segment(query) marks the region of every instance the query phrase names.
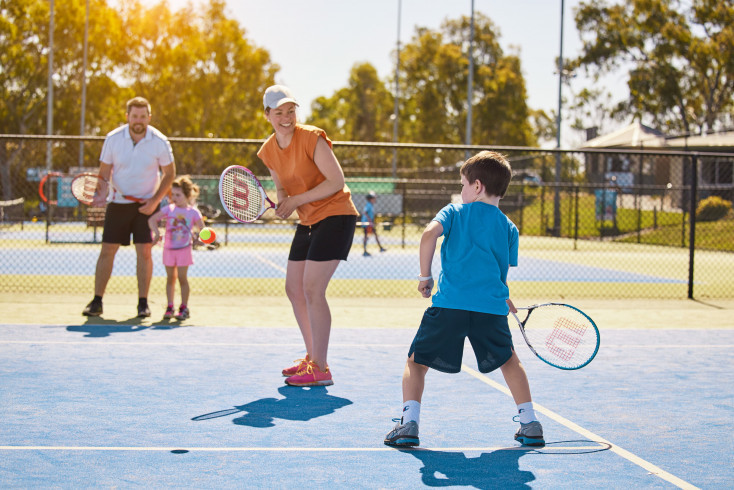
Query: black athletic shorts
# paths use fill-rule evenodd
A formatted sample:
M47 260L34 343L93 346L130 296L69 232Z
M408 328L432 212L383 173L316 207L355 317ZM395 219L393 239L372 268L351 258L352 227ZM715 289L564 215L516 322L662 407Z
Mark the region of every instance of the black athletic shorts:
M346 260L353 241L356 226L357 216L353 215L339 215L328 217L312 226L298 225L291 246L289 257L289 261L302 261L306 260L317 261Z
M429 307L424 314L419 328L409 350L408 357L414 354L415 362L446 373L459 373L461 368L465 337L468 337L476 356L479 372L487 373L500 367L510 359L513 349L512 339L506 316L462 310L437 307Z
M130 237L132 233L134 243L139 244L152 243L151 231L148 225L148 220L150 216L142 214L137 210L144 204L140 203L126 203L124 204L111 202L107 204L102 240L103 242L124 245L126 246L130 244Z

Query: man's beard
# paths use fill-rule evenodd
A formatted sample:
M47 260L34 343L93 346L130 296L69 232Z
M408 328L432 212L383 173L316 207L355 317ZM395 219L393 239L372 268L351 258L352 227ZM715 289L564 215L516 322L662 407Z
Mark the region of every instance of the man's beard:
M131 126L131 131L137 134L144 134L146 130L146 126L140 123L136 123Z

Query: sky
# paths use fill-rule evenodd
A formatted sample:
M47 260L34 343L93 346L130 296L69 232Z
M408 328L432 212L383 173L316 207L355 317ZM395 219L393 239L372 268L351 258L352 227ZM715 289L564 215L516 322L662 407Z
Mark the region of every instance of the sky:
M245 30L248 41L269 51L272 61L281 67L275 82L287 85L294 93L301 107L300 117L310 110L311 101L320 96L330 96L337 90L346 86L351 68L357 63L368 62L374 66L382 79L393 79L399 23L401 45L411 42L417 26L438 29L444 20L471 15L472 0L311 0L226 0L229 15L237 20ZM474 0L474 10L489 17L499 29L501 46L506 53L519 52L526 84L529 106L534 109L543 109L549 114L558 107L558 79L555 62L560 50L561 0ZM581 42L573 20L573 10L581 0L565 0L563 46L564 58L573 58L580 52ZM606 78L604 83L617 98L627 94L624 76ZM573 133L564 125L562 132L562 147L574 146L583 140L578 132ZM189 2L196 4L201 0L168 0L170 6L175 9ZM576 79L574 85L584 84L584 80Z

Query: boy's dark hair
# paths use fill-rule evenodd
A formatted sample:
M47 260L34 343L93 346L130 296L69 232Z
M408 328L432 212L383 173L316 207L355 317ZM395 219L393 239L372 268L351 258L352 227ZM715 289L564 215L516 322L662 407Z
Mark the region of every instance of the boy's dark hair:
M147 109L150 116L151 110L150 104L147 99L137 96L128 101L126 105L126 110L129 115L132 107L142 107Z
M460 172L470 184L478 180L484 185L487 195L492 195L504 197L512 177L512 170L510 164L504 155L493 151L482 151L467 160L461 167Z

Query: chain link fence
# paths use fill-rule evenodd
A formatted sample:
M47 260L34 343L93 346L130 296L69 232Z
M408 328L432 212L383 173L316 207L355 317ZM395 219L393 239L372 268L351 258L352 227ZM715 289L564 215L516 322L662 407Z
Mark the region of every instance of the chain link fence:
M418 244L422 230L443 205L459 199L459 167L466 157L486 148L500 151L510 159L516 176L500 206L521 231L519 266L508 275L513 296L546 299L583 297L618 298L734 298L734 216L732 211L734 154L635 150L547 150L531 148L336 142L333 149L343 168L356 206L361 212L367 192L376 192L377 233L385 252L380 252L374 238L358 227L349 260L340 266L328 290L331 296L378 297L414 297ZM74 173L96 171L103 137L61 137L0 135L0 292L92 292L105 209L82 207L70 194L69 186ZM245 165L262 178L267 191L274 194L266 169L255 154L262 140L171 138L179 175L188 173L201 188L198 205L218 236L214 245L197 244L189 274L193 294L281 295L283 291L287 255L296 220L280 220L270 211L254 224L243 225L229 219L218 203L218 173L231 164ZM107 293L136 292L134 247L121 247ZM165 295L165 273L159 245L153 251L155 267L150 295ZM433 273L441 267L437 256Z

